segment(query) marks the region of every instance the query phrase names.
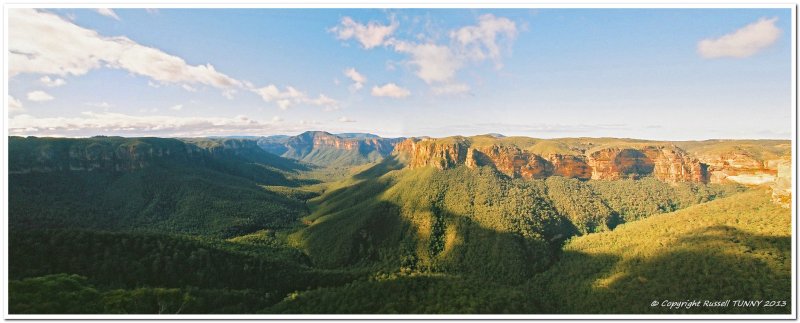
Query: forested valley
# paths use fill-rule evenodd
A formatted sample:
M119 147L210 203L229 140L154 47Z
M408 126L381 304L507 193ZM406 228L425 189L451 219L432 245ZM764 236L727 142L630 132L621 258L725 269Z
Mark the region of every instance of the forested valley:
M364 314L565 314L790 313L791 307L669 309L649 305L653 300L697 298L711 300L738 299L791 300L791 210L773 202L770 189L724 182L665 181L653 176L591 180L556 175L533 179L510 175L492 166L410 167L415 161L382 146L354 152L330 148L298 149L286 138L256 140L225 138L182 139L98 137L80 139L13 137L9 138L9 308L11 314Z

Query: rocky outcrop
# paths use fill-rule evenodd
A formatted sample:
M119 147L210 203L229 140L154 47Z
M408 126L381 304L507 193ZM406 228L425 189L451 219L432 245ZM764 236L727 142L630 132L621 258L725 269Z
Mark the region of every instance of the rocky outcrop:
M771 166L774 166L777 170L775 179L772 185L772 197L773 201L787 208L791 207L792 189L792 176L791 172L792 164L790 158L783 158L785 159L775 160Z
M557 175L565 177L584 179L590 179L592 175L592 169L588 164L586 160L583 156L566 155L558 154L550 154L548 160L553 164L554 170L553 175Z
M415 168L427 166L432 166L441 169L454 167L457 165L466 163L468 151L468 144L465 140L456 139L451 142L443 143L436 140L424 138L425 139L408 139L397 144L394 151L401 154L407 154L409 160L407 165L411 168Z
M736 151L732 152L728 152L717 155L704 155L699 157L702 162L708 165L708 170L711 183L715 183L734 182L746 185L758 185L767 184L773 182L777 179L778 165L782 162L780 159L774 160L760 160L743 151Z
M445 141L430 139L410 139L396 145L395 153L408 155L408 167L413 168L432 166L442 169L462 164L470 168L489 166L512 178L539 179L555 175L586 180L591 179L605 179L609 180L629 178L633 179L650 176L672 183L689 181L707 182L706 166L676 147L660 146L645 147L640 149L626 148L611 148L598 150L588 155L574 155L552 154L545 156L532 153L514 146L493 145L482 147L472 147L466 138L449 138Z
M687 153L674 146L648 146L640 148L604 148L596 151L588 155L588 163L592 170L592 179L601 179L612 180L629 178L636 179L645 176L652 176L664 181L673 183L690 181L695 182L708 182L707 167L698 160L690 157Z

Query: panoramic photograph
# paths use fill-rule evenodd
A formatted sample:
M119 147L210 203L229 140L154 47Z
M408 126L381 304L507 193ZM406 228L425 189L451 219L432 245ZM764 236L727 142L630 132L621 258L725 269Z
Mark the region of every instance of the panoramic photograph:
M5 228L6 318L72 318L197 317L344 318L373 313L379 318L469 318L472 313L496 318L608 318L607 314L665 315L656 318L796 317L793 267L796 129L794 7L734 8L29 8L6 6Z

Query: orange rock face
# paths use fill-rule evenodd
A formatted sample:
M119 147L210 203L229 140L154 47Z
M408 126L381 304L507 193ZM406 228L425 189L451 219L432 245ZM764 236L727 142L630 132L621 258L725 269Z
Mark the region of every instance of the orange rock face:
M778 167L781 162L780 160L771 160L761 161L743 152L731 152L718 155L706 155L698 157L704 164L708 165L709 181L712 183L722 183L728 181L737 181L736 179L741 176L770 176L774 177L778 176Z
M587 156L554 154L544 157L516 147L495 145L475 148L469 146L469 142L462 140L447 144L440 144L434 140L420 140L410 139L398 144L395 151L399 153L407 153L410 159L409 167L414 168L432 165L440 169L452 167L463 164L470 168L489 166L512 178L539 179L555 175L586 180L591 179L604 179L609 180L629 178L635 179L647 176L653 176L661 180L673 183L690 181L695 182L708 182L707 168L696 159L692 158L679 148L672 146L667 147L655 146L638 149L624 148L612 148L599 150Z
M585 158L581 156L568 155L554 154L549 155L549 161L554 165L554 175L573 178L586 179L590 179L592 175L592 169L588 164Z
M410 158L408 166L412 168L422 167L431 165L440 169L448 168L463 164L471 168L486 166L492 167L512 178L539 179L554 175L586 179L591 178L591 170L583 158L577 156L551 155L546 158L515 147L494 145L487 147L473 148L465 141L459 141L449 144L439 144L433 140L419 140L409 139L396 145L395 152L407 154Z
M636 179L645 176L653 176L661 180L672 183L689 181L696 182L707 182L708 178L706 167L696 159L692 158L685 152L676 147L651 146L638 149L628 148L609 148L596 151L589 156L588 162L592 170L592 179L606 179L611 180L629 178Z
M464 164L467 156L467 146L464 142L457 141L451 144L437 144L434 140L424 139L420 140L416 139L409 139L397 144L395 148L395 152L408 154L410 156L409 167L414 168L428 166L433 166L439 169L443 169L453 167L459 164Z

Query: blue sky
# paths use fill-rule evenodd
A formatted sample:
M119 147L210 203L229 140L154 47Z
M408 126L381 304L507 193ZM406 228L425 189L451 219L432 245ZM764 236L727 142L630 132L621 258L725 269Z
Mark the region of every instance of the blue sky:
M9 9L9 127L11 135L65 136L117 135L130 136L193 136L294 134L307 130L374 133L385 136L440 136L497 133L538 137L627 137L674 140L721 138L790 138L791 128L791 11L787 9L411 9L235 9L71 9L43 10Z

